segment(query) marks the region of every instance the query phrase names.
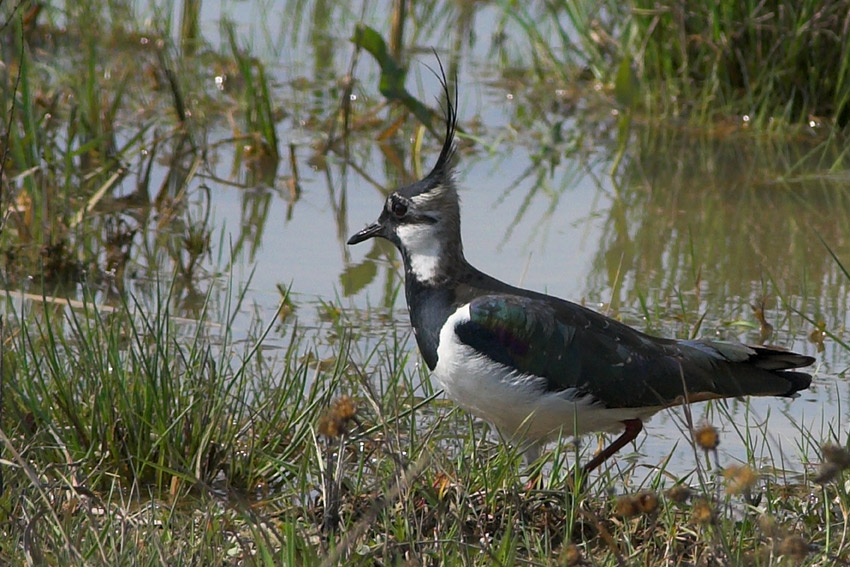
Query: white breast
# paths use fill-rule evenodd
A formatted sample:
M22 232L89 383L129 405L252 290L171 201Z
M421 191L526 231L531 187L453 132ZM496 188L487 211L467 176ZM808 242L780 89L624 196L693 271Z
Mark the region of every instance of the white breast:
M469 305L464 305L448 318L441 331L437 352L438 360L433 376L444 389L447 396L468 411L491 422L507 437L541 443L561 431L566 435L579 435L594 431L619 430L623 420L636 418L645 419L661 408L609 409L590 395L578 396L577 389L569 388L558 392L546 391L546 378L522 373L498 363L460 342L455 333L455 327L470 320Z

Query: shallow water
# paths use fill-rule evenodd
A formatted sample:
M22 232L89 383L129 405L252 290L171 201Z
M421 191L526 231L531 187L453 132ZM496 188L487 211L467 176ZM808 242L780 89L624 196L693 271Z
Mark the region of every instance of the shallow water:
M425 48L439 44L441 57L457 74L462 135L457 169L466 256L474 265L507 282L581 302L658 336L685 338L695 333L758 343L760 326L751 306L766 300L765 318L774 328L772 343L817 356L814 386L795 401L764 399L727 404L731 420L704 403L693 407L694 421L708 420L722 428L721 463L748 459L739 432L753 429L758 461L797 471L832 430L842 436L850 351L827 337L821 353L808 337L815 327L806 316L842 338L848 323L848 279L824 243L845 266L850 266L850 200L847 168L833 168L843 147L819 146L816 137L789 140L752 136L737 126L726 134L694 132L670 120L634 120L624 145L617 142L619 119L613 102L588 104L574 89L594 90L594 84L566 85L557 78L512 81L510 68L531 57L497 7L483 6L464 16L470 39L449 49L440 40L452 24L437 15L418 38L407 86L418 99L436 107L437 80L428 69L436 60ZM348 139L349 152L335 150L317 160L329 114L336 108L353 49L348 40L362 7L329 4L332 15L320 14L326 2L278 3L204 3L202 33L216 50L226 44L217 24L224 14L234 19L240 38L269 69L283 117L276 126L281 148L292 149L294 162L283 159L268 177L239 163L233 144L222 143L234 134L228 123L205 124L204 138L212 149L198 175L189 182L188 193L198 219L210 195L213 247L202 274L180 293L202 300L210 286L248 288L243 315L236 320L235 333L246 335L256 318L272 319L281 296L279 286L291 289L296 309L284 326L269 334L269 346L284 345L295 321L321 344L323 302L346 308L386 307L400 330L407 331L398 255L387 243L371 242L349 249L346 238L378 216L385 194L431 166L441 142L426 133L420 162L411 148L417 125L409 119L383 143L375 139L398 114L386 108L375 112L376 127L355 129ZM667 467L676 474L693 470L695 456L681 430L679 410L652 419L640 447L640 461L657 465L678 444ZM364 52L354 70L353 114L363 116L379 102L377 64ZM142 291L157 264L139 251L145 241L155 248L156 219L149 219L137 240L131 289ZM205 77L207 91L216 93L216 78L224 77L222 100L238 91L238 81L211 67ZM365 20L385 32L385 17L375 5L366 5ZM167 165L157 160L151 170L155 188L168 176ZM800 446L801 431L811 432L813 444ZM303 14L297 23L288 17L297 5ZM507 41L490 31L503 24ZM387 330L378 322L370 331L379 336ZM294 196L289 183L296 178L301 192Z
M766 319L776 328L770 342L818 357L814 385L797 400L762 399L728 404L731 422L704 403L692 409L695 422L710 421L721 428L720 462L747 461L742 430L755 427L753 438L767 437L767 444L756 443L756 461L797 471L831 429L842 431L841 399L848 398L843 375L850 359L846 350L827 339L822 354L806 337L815 327L787 308L784 303L840 332L847 326L847 281L816 236L820 234L840 258L847 258L846 231L834 218L848 215L847 205L838 198L838 211L828 201L843 189L821 179L789 186L757 175L782 176L759 156L748 157L698 138L691 147L674 145L678 171L662 168L651 178L637 157L616 189L609 176L610 158L600 156L605 147L593 147L595 163L587 169L584 157L561 155L562 163L542 173L544 189L537 190L522 173L532 166L532 148L508 142L494 154L462 154L458 164L465 250L471 263L505 281L581 302L619 317L638 328L664 336L689 337L701 316L705 316L697 333L759 343L759 325L751 307L767 297ZM346 180L341 162L329 161L327 176L303 166L303 197L295 205L291 219L285 221L290 203L273 195L268 204L268 220L254 254L238 265L242 277L255 268L249 298L271 314L279 298L275 284L290 285L296 297L298 322L323 332L313 305L322 301L338 302L344 307L391 306L397 326L407 329L398 255L387 242L369 242L350 249L344 244L348 236L379 215L384 194L350 169ZM693 469L695 456L682 432L682 411L663 412L649 423L640 450L644 464L658 464L679 444L666 468L678 475ZM216 215L227 227L239 226L245 192L223 187L215 200ZM386 192L398 186L391 161L374 151L357 165ZM725 160L731 152L734 162L701 166L702 159ZM814 442L800 448L801 430L811 432ZM671 148L651 148L669 157ZM373 332L385 333L379 321ZM355 284L344 280L355 272ZM640 302L646 302L648 322Z

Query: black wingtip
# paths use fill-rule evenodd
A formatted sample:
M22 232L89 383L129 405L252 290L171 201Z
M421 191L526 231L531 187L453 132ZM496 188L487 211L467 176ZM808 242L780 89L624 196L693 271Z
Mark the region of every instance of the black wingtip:
M812 376L808 373L792 371L781 371L776 373L790 383L790 389L783 395L786 397L799 397L799 392L807 389L810 387L812 380Z
M787 381L789 385L788 389L782 396L795 398L799 396L799 392L810 387L812 380L811 375L805 372L796 371L796 369L802 368L812 365L816 359L811 356L790 351L780 347L760 345L747 347L754 353L747 362L757 367L771 372Z

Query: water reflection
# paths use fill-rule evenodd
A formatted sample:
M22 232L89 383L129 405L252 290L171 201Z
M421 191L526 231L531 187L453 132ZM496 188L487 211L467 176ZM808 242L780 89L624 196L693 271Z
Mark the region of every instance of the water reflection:
M846 296L847 280L818 238L818 234L840 258L850 258L847 227L837 219L850 218L850 196L839 182L826 175L819 162L836 163L840 158L840 148L834 145L812 147L807 143L761 141L750 137L704 138L681 132L645 129L636 133L634 143L600 237L600 253L594 265L595 276L589 280L592 287L618 267L623 280L628 281L619 300L636 301L636 290L656 289L671 290L680 286L701 284L717 302L733 296L749 296L754 284L774 282L783 294L818 296L827 291ZM789 180L790 174L800 170L809 172L807 177Z

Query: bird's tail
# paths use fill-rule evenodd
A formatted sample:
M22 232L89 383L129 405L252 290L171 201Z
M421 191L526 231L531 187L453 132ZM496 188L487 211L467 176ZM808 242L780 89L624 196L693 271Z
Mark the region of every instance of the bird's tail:
M690 341L682 341L680 344L697 349L706 354L718 365L715 380L726 395L770 395L796 397L798 392L806 389L810 386L812 379L808 373L792 371L810 365L815 361L813 357L796 353L774 346L755 346L704 339Z

